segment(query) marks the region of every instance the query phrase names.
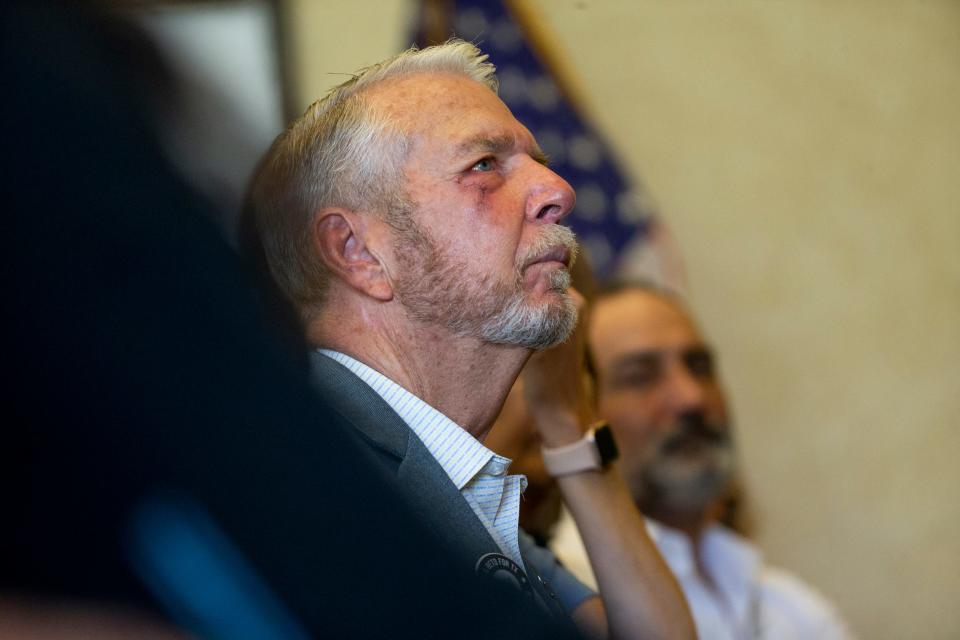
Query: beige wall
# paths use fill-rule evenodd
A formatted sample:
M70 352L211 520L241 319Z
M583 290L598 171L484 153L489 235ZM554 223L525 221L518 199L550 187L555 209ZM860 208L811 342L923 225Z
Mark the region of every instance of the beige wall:
M745 465L761 525L759 539L770 559L799 573L832 597L863 638L960 638L960 463L960 61L960 2L837 1L751 2L531 0L578 77L590 110L630 166L646 179L684 251L695 309L718 348L737 414ZM396 51L403 44L411 7L406 1L301 2L291 3L303 104L341 78L327 72L347 72Z

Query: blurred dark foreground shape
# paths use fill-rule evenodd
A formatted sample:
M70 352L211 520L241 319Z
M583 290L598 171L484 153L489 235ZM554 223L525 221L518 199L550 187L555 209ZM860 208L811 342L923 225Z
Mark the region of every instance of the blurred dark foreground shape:
M31 621L56 622L57 613L116 612L115 626L131 611L204 637L560 637L531 605L454 567L445 548L407 512L400 497L369 461L342 420L312 395L303 372L279 338L265 328L243 268L214 225L206 204L187 188L160 153L150 118L166 84L150 49L122 26L66 3L7 2L0 5L0 74L5 86L2 110L4 239L2 255L5 329L3 334L4 386L4 523L0 551L0 605L31 630Z

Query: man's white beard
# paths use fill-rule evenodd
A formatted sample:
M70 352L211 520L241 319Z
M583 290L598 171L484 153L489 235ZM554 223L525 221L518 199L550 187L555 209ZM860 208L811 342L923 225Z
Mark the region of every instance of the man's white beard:
M643 510L691 514L700 513L725 493L735 472L736 458L729 425L709 425L700 414L691 414L681 418L676 428L668 432L657 442L634 482L639 481L634 494ZM698 448L689 452L691 446Z
M572 299L565 293L570 284L570 276L568 270L559 270L552 273L550 289L561 292L562 306L546 304L534 307L524 300L523 292L518 290L511 298L506 306L485 322L481 328L481 336L488 342L499 344L516 345L538 350L551 347L565 340L573 330L577 321L577 311Z
M723 495L732 479L736 464L734 450L730 447L722 447L713 451L709 460L697 459L661 459L651 463L644 471L642 498L645 503L656 505L656 508L682 513L696 513L701 511Z
M551 274L550 289L558 293L559 300L535 305L528 302L522 286L522 269L531 260L560 244L570 251L571 261L576 254L577 247L572 230L558 225L545 226L539 238L517 261L513 282L493 281L489 274L474 274L468 265L445 254L437 244L411 220L396 230L397 256L403 273L395 283L398 298L414 319L446 327L458 336L478 338L490 343L544 349L560 343L570 335L577 322L577 308L566 291L570 284L570 274L565 268Z

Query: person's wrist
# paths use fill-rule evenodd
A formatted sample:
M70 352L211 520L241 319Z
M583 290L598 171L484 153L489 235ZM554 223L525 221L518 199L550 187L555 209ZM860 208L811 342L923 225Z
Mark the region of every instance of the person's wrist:
M543 446L549 448L559 447L576 442L582 438L589 423L585 421L573 410L564 411L553 409L540 412L532 412L533 421L537 426Z
M563 445L551 446L544 444L541 448L544 466L551 476L559 478L588 471L600 471L610 465L618 456L618 449L610 426L606 421L600 420L591 425L583 436L577 440Z

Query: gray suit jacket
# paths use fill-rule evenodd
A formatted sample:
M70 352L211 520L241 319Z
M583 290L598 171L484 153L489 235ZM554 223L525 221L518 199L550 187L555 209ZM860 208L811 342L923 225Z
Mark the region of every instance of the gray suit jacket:
M472 567L476 567L480 558L488 554L500 554L501 550L443 469L420 440L400 417L376 392L344 366L318 352L310 355L314 381L325 400L354 427L387 469L396 479L398 486L414 511L445 542L452 552ZM554 614L563 615L563 610L549 585L544 583L532 564L524 557L531 587L541 603Z

